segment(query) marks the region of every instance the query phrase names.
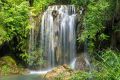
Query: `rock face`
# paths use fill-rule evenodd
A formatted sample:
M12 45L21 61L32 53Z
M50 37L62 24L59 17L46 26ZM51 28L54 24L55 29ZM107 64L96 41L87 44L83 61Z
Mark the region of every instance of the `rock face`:
M75 69L78 70L85 70L86 66L86 62L85 62L83 54L79 55L79 57L77 57L75 65Z
M17 74L23 74L21 72L24 70L20 68L18 68L17 64L16 66L16 61L10 56L7 56L0 58L0 76L8 75Z
M51 71L46 74L45 77L46 80L68 80L72 74L73 72L73 71L68 65L64 64L65 65L61 66L55 68Z

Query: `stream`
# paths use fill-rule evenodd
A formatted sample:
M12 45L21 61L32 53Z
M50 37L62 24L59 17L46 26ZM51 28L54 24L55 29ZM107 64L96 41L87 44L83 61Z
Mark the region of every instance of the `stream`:
M0 77L0 80L45 80L39 75L35 74L33 75L18 75L6 76Z

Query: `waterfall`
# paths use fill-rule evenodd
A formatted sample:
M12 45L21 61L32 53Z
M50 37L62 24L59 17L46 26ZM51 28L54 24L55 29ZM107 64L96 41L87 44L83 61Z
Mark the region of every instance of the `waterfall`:
M76 51L76 19L76 15L75 6L73 5L56 5L52 6L49 6L47 10L43 13L40 29L38 34L37 35L38 38L36 40L36 36L35 31L31 30L30 37L30 42L28 43L32 44L29 46L29 50L30 52L33 45L33 43L36 48L40 48L41 49L43 54L42 55L43 59L45 62L46 66L43 67L48 68L52 68L59 65L65 64L69 64L74 60Z

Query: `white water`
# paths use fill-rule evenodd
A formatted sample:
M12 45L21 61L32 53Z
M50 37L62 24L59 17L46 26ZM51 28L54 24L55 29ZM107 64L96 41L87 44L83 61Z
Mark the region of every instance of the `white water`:
M76 13L74 5L55 5L53 6L49 6L47 10L43 13L42 20L40 28L39 33L35 32L35 30L31 30L30 36L29 47L29 51L35 51L38 47L42 49L43 53L43 59L45 60L46 66L44 66L44 69L47 69L52 68L59 65L66 64L72 64L70 63L74 60L76 51L76 35L75 31L76 27ZM38 71L38 73L46 73L48 70L44 71ZM37 73L33 71L32 71L31 73Z
M31 71L30 70L30 74L46 74L46 73L51 71L53 69L49 69L47 70L43 70L33 71L35 70Z
M70 63L70 67L73 69L75 69L76 58Z
M30 74L46 74L48 72L52 71L54 69L50 68L52 69L44 70L37 70L39 71L32 70L31 69ZM74 59L73 60L69 65L71 68L71 69L75 69L76 58Z

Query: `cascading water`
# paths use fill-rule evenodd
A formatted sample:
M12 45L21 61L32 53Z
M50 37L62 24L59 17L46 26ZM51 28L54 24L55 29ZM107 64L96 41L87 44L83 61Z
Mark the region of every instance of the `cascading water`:
M67 64L69 64L74 60L76 51L76 37L75 33L76 21L76 14L75 7L72 5L56 5L54 6L49 6L47 10L43 13L42 20L40 28L40 32L38 36L37 37L41 37L36 39L36 35L35 33L34 35L34 31L31 30L30 43L29 50L30 52L33 45L33 43L36 48L39 47L41 49L42 49L43 54L42 55L44 60L46 64L47 65L43 67L46 69L47 68L52 68L58 65Z

